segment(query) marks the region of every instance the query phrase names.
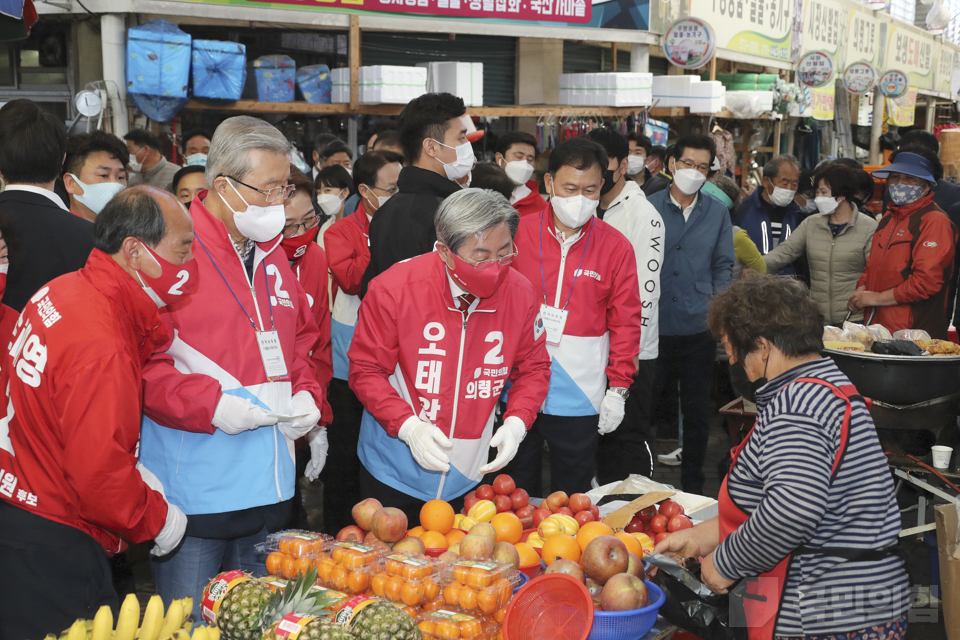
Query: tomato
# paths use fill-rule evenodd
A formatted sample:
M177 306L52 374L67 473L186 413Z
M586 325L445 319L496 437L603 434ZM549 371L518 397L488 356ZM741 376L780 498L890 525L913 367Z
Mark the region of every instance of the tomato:
M487 500L494 501L496 493L491 485L483 484L478 486L475 493L476 497L482 500Z
M660 532L655 536L654 543L655 545L659 544L662 540L666 539L670 534L669 532Z
M537 528L541 522L552 514L551 510L544 508L537 508L533 513L533 521L532 519L533 528Z
M471 493L466 496L464 500L464 513L468 512L470 508L480 500L475 494Z
M493 488L496 494L503 495L507 495L513 492L516 488L515 482L512 477L506 474L500 474L495 479L493 483Z
M636 520L632 520L623 530L627 533L644 533L646 528L644 523Z
M644 523L649 523L652 519L657 513L656 507L652 506L643 509L637 512L633 517Z
M594 517L592 512L588 510L581 510L574 515L574 517L577 522L581 527L588 522L594 521Z
M668 519L664 514L658 514L650 521L649 526L650 530L656 533L661 533L667 531Z
M574 513L568 506L564 506L558 508L554 513L566 515L574 518Z
M659 514L665 516L669 519L677 515L683 515L683 508L678 504L671 500L665 500L660 505L659 510Z
M514 509L518 510L529 505L529 495L527 491L523 489L516 489L509 494Z
M589 508L589 510L593 513L595 521L599 521L600 519L599 507L593 503Z
M501 494L496 496L495 503L497 513L505 512L512 510L512 505L511 500L508 495Z
M678 515L669 519L667 527L668 532L673 532L694 527L692 521L684 515Z

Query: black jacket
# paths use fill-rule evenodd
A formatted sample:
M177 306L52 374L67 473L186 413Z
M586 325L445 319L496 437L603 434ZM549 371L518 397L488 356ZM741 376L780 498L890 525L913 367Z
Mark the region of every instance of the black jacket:
M436 238L434 218L439 205L445 198L461 189L458 184L436 173L413 166L403 167L398 180L399 192L374 214L369 230L370 262L362 278L360 297L364 296L371 280L398 262L432 251Z
M81 269L85 264L93 247L93 223L62 209L45 196L25 191L10 190L0 193L0 227L9 249L9 270L2 302L20 313L32 296L47 283L61 275Z
M664 173L662 172L644 181L641 188L645 195L649 196L670 186L672 182L672 178Z

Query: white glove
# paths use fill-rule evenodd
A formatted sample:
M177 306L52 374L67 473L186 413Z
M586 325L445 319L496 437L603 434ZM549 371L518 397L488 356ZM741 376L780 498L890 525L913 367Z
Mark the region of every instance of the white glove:
M154 539L155 545L150 554L156 556L164 556L174 551L184 537L187 524L187 518L183 512L175 505L168 503L168 511L165 525Z
M399 439L408 445L414 458L419 465L427 470L445 472L449 470L449 456L441 448L450 449L452 444L439 428L429 423L422 421L415 416L410 416L401 427L398 434Z
M598 430L600 435L605 435L611 433L616 430L623 420L625 413L625 398L608 388L601 403L599 415L599 425Z
M321 413L317 406L313 397L308 391L304 390L293 395L291 406L291 415L296 416L304 415L289 422L279 422L279 429L289 440L296 440L311 431L318 423L321 417Z
M242 432L277 423L276 418L272 418L267 411L251 402L250 400L227 394L222 394L221 398L217 405L212 421L212 425L229 435L236 435Z
M305 477L312 481L316 480L324 467L327 458L329 447L326 427L319 427L314 429L307 434L306 439L310 449L311 457L305 469Z
M483 475L497 471L506 466L515 456L521 442L528 431L521 419L515 416L509 416L493 436L490 441L490 447L497 447L498 454L494 460L486 465L480 467L479 473Z

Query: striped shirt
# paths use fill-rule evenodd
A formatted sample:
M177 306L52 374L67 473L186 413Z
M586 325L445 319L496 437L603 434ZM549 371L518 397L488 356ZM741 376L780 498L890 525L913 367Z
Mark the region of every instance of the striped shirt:
M894 495L892 478L870 415L863 402L854 399L847 444L836 478L830 483L831 470L839 447L845 402L824 385L791 382L803 377L821 378L839 387L851 384L829 357L797 366L764 385L757 393L758 422L726 482L733 502L750 517L715 550L714 561L718 572L729 579L755 576L773 569L778 562L800 546L877 550L897 545L901 519ZM796 555L790 563L781 608L775 630L777 636L801 636L855 631L896 619L909 609L908 579L901 560L893 555L877 561L853 561L822 555Z

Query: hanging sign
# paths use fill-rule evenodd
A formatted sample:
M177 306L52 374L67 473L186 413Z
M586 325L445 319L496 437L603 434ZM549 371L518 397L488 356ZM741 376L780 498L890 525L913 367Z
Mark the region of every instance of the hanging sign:
M818 88L814 88L810 90L812 106L812 116L815 120L828 121L834 120L835 114L835 83L829 83L828 85Z
M917 96L917 88L911 88L898 98L887 100L888 120L888 124L901 127L913 126L915 122L915 112Z
M888 98L896 98L905 94L909 87L909 81L907 76L903 71L895 70L889 70L879 79L879 87L882 94Z
M711 59L715 52L717 44L716 36L709 24L702 20L690 17L676 21L668 28L662 39L664 53L669 62L676 66L686 69L695 69L705 66Z
M814 88L823 87L832 81L834 77L834 63L829 54L823 51L811 51L804 54L800 59L798 65L798 78L801 84Z
M860 95L864 95L872 91L877 82L877 72L873 65L868 62L857 62L847 66L843 74L842 81L845 89L852 94Z

